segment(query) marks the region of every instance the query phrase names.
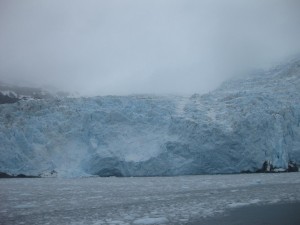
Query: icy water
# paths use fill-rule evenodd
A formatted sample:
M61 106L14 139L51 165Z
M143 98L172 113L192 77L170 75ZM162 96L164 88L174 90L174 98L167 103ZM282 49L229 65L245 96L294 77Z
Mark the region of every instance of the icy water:
M259 205L295 202L300 201L300 173L284 173L280 174L256 174L222 175L189 176L173 177L125 178L89 178L67 179L52 178L36 179L0 179L0 224L51 224L55 225L66 224L84 225L113 224L188 224L194 221L201 221L201 219L219 215L233 208L249 205Z

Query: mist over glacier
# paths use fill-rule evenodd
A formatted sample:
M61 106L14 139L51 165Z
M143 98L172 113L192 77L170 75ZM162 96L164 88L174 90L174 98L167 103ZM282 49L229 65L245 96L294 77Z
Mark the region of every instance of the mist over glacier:
M246 77L236 78L224 83L216 90L203 95L196 94L189 97L170 95L164 96L148 95L110 96L83 98L58 98L22 100L12 104L0 104L1 119L0 124L0 171L15 174L23 173L33 175L45 174L55 170L59 176L72 177L91 175L108 176L157 176L216 173L238 173L242 171L255 171L261 168L264 161L270 161L274 167L287 169L289 160L300 164L300 59L296 58L267 71L259 71Z
M194 93L205 93L213 90L230 77L242 74L256 68L266 68L279 62L283 59L300 52L300 4L298 0L253 1L223 0L167 0L161 1L117 0L103 1L91 0L87 2L80 0L67 0L61 1L45 0L41 1L31 0L16 2L8 0L0 0L0 81L16 84L22 86L56 88L64 91L77 92L84 96L107 95L153 94L167 94L190 95Z

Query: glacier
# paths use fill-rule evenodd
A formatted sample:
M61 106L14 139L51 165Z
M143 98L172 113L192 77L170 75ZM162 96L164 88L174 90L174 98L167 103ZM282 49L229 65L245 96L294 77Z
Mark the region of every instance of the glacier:
M96 175L101 176L164 176L205 174L253 172L261 168L264 162L269 161L275 168L287 169L290 161L300 164L300 62L299 57L267 71L258 71L248 76L239 77L229 80L212 92L202 95L183 96L169 95L162 96L154 95L109 96L87 97L59 97L35 99L23 99L11 104L0 104L0 171L5 173L47 176L51 174L62 177L72 177Z

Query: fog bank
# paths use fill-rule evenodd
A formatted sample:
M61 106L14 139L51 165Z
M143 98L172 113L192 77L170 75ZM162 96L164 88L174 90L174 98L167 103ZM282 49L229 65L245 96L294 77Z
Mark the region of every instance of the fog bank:
M262 1L256 0L248 1L230 0L226 1L218 0L148 0L144 1L134 0L105 0L101 1L93 0L88 1L72 0L47 0L41 1L35 0L19 1L1 0L0 8L0 81L24 85L55 87L67 91L76 91L85 95L94 95L147 93L162 94L172 93L181 94L203 93L215 88L223 81L232 76L246 73L255 68L265 68L286 58L300 51L300 0L270 0Z

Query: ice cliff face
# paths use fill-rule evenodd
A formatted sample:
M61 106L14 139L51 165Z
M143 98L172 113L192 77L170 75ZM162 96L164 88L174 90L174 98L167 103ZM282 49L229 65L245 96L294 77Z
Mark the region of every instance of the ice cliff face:
M121 97L113 96L86 98L53 98L36 100L22 100L12 104L0 104L0 171L17 174L21 173L33 175L48 174L55 169L59 176L71 177L91 174L103 176L150 176L213 173L231 173L245 171L257 171L265 161L270 161L276 168L287 168L290 159L300 164L300 60L295 60L267 72L260 72L251 76L229 81L213 92L201 96L195 94L189 98L174 96L131 96Z

